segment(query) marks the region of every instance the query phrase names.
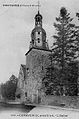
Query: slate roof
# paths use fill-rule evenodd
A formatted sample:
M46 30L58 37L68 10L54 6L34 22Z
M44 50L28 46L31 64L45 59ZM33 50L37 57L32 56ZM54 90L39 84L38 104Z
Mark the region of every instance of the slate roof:
M52 54L52 50L40 48L36 47L32 47L32 49L31 47L29 51L26 51L28 52L24 55L26 55L33 49L41 50L51 52Z
M16 76L12 74L13 75L9 78L12 79L18 78Z

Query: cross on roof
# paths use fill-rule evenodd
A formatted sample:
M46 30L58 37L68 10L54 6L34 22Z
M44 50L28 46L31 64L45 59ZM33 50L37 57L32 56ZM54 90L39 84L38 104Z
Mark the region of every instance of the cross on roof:
M40 11L40 5L41 7L39 0L38 1L38 11Z

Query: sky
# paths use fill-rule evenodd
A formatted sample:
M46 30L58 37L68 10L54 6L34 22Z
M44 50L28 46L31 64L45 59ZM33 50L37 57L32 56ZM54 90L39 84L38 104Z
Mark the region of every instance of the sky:
M3 7L3 4L18 4L33 5L38 3L38 0L0 0L0 83L3 83L7 81L11 76L13 74L18 77L20 66L20 64L26 64L26 59L25 54L29 49L29 44L31 40L31 37L30 37L32 29L34 28L34 18L37 13L37 7ZM40 8L40 13L42 14L43 18L43 27L45 30L47 34L47 39L50 47L53 41L52 35L53 36L55 32L54 26L53 28L53 24L55 21L55 19L58 15L59 17L59 11L61 7L66 7L67 11L71 13L71 17L72 17L76 18L74 20L79 26L78 21L75 15L76 12L79 12L79 0L40 0L41 7Z

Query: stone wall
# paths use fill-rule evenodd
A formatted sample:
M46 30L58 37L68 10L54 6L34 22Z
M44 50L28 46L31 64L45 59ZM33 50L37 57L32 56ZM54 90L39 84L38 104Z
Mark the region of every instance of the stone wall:
M42 98L41 103L41 104L45 105L56 106L60 106L71 107L75 108L79 107L79 96L60 96L48 95L50 96L46 96Z
M19 72L18 79L18 80L16 92L16 98L17 101L22 102L25 100L25 86L24 73L21 65ZM20 96L21 97L17 97L19 94Z
M32 49L26 56L26 86L27 96L31 102L33 102L38 103L38 99L41 92L40 89L41 91L42 85L42 80L45 75L46 71L46 67L48 67L51 63L50 59L49 58L49 54L52 52L43 50L36 49Z

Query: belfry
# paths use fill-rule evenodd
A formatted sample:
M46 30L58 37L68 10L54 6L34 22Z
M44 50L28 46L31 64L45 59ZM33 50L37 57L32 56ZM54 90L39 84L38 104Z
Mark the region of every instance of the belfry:
M39 11L38 12L35 17L35 28L33 29L31 33L31 37L30 48L34 47L37 48L45 49L49 49L48 46L48 45L46 41L46 33L44 29L42 27L42 20L43 18Z

